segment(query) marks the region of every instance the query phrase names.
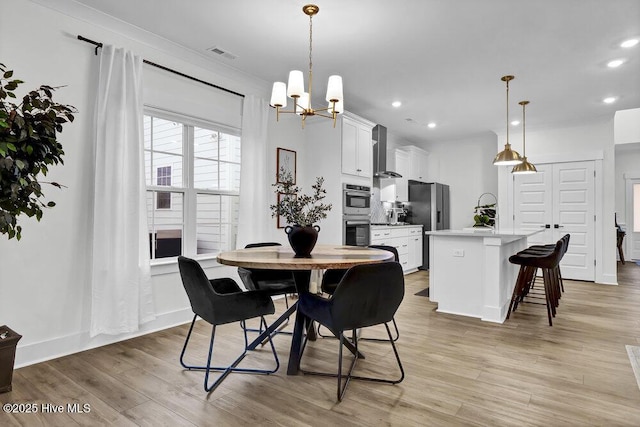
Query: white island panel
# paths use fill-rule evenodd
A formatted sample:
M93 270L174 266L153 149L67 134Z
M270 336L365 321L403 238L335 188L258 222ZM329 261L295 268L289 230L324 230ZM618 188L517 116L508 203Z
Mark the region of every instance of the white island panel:
M527 247L527 237L540 232L527 230L503 230L487 232L476 232L464 230L443 230L426 232L430 240L430 300L439 303L437 311L480 318L486 321L502 323L504 321L519 268L508 261L509 257Z

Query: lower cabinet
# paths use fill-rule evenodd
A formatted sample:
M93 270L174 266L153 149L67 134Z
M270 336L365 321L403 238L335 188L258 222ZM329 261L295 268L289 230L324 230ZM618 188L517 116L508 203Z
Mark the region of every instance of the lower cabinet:
M414 271L422 265L422 226L392 226L390 227L376 227L371 229L371 245L383 245L395 247L398 252L399 257L399 261L405 273ZM419 239L416 244L416 238Z

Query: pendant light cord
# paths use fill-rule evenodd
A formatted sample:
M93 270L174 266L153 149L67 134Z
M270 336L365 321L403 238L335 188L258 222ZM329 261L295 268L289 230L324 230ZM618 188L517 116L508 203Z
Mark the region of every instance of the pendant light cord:
M523 102L522 104L523 112L523 122L522 120L523 126L523 157L526 157L526 153L525 136L526 135L525 128L525 111L526 103Z
M506 83L506 144L509 145L509 81L507 78Z

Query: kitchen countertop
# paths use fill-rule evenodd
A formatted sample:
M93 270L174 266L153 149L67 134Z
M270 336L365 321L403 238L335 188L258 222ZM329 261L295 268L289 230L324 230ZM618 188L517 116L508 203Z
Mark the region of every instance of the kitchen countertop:
M540 229L529 230L509 229L488 230L484 229L476 230L471 229L455 230L447 230L425 231L425 235L444 236L453 236L476 237L527 237L546 230L542 228Z
M389 224L391 223L385 224L375 223L370 225L372 229L379 228L387 228L391 227L396 228L419 227L423 227L423 225L421 224Z

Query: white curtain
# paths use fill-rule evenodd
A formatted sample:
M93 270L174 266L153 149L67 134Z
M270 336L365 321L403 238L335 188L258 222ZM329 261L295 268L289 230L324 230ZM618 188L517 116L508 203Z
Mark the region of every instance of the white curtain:
M155 318L150 276L149 250L144 169L143 133L142 72L142 59L129 51L106 45L101 50L99 77L95 123L95 165L92 280L92 305L90 335L107 334L117 334L137 331L140 325Z
M249 95L244 98L243 105L241 150L242 166L241 171L238 233L236 242L237 248L242 248L248 243L269 240L269 231L270 217L267 213L272 189L270 185L273 180L269 180L267 169L268 156L267 135L268 113L269 106L265 100Z

